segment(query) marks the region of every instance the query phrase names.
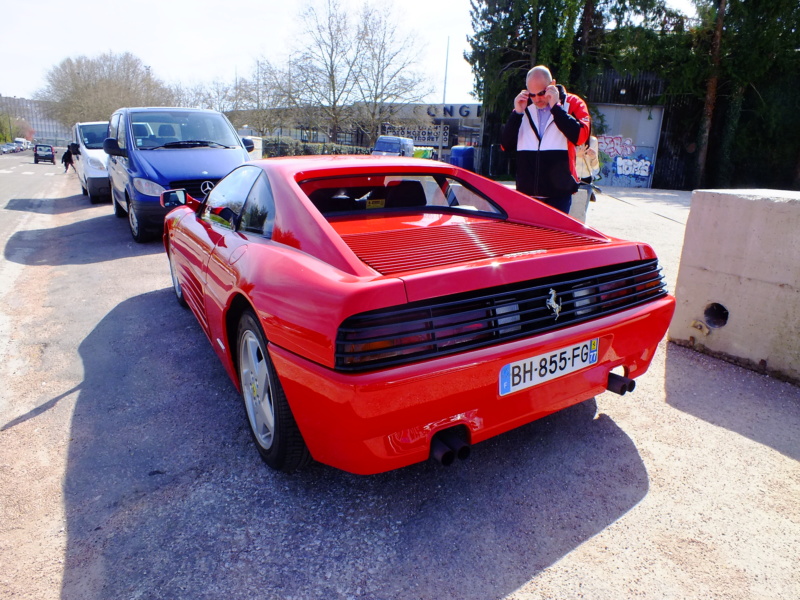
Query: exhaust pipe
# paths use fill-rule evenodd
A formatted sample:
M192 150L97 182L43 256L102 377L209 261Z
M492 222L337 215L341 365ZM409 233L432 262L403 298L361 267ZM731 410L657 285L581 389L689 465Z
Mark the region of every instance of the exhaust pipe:
M607 388L610 391L622 396L627 392L633 392L636 385L635 381L629 378L612 373L609 373L608 377Z
M471 450L470 444L460 436L455 427L438 432L431 440L431 457L444 466L450 466L456 459L465 460L470 456Z
M470 457L471 447L453 428L440 432L440 436L442 440L455 454L458 459L465 460Z
M444 466L449 466L455 461L456 453L438 437L434 437L431 442L431 456L438 462Z

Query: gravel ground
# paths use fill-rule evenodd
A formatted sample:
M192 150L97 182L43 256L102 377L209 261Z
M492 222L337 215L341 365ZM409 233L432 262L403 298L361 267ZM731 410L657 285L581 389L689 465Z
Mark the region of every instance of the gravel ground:
M621 397L609 393L474 447L471 459L447 469L426 463L378 476L358 477L318 465L288 477L265 469L251 446L240 402L194 318L173 301L164 253L158 244L133 245L124 221L113 218L109 205L89 206L72 175L26 180L12 163L1 163L0 228L4 256L0 266L0 373L4 381L0 408L0 597L17 599L194 598L454 599L617 598L800 598L800 388L664 342L647 374L638 379L635 393ZM674 290L689 200L687 192L608 189L589 209L588 223L607 233L653 244Z

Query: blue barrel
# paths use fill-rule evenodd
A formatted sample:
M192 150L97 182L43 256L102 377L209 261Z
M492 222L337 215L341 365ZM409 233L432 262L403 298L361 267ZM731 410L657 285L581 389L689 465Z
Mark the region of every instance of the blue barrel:
M451 149L450 160L450 164L472 171L474 171L474 147L470 146L453 146Z

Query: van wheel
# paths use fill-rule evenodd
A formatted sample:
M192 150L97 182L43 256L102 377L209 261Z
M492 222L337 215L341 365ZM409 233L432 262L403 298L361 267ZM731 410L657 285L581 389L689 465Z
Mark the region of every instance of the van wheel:
M122 218L126 217L126 213L121 206L117 200L113 198L112 194L112 202L114 206L114 215L118 218Z
M85 195L83 196L89 195L87 188L86 189L85 185L81 184L81 187L82 195ZM91 199L91 195L90 197L90 202L93 203L94 203Z
M144 227L139 218L132 204L128 201L128 220L131 233L135 242L140 243L146 242L150 236L145 235Z

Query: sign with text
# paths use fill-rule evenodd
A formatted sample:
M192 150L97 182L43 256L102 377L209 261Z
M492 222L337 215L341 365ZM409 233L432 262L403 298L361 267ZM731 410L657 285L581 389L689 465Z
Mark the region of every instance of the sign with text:
M431 125L427 126L414 127L398 126L384 126L384 134L414 139L414 145L425 146L438 146L440 141L440 135L443 136L441 139L443 147L449 147L449 125Z

